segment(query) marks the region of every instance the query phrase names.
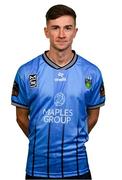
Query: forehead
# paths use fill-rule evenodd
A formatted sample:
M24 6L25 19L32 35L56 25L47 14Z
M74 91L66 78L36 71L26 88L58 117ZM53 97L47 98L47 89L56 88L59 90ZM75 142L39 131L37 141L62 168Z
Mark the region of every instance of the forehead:
M54 25L63 26L70 25L74 25L75 24L74 19L72 16L69 16L65 15L67 16L62 16L58 18L51 20L50 19L47 23L47 25L51 26Z

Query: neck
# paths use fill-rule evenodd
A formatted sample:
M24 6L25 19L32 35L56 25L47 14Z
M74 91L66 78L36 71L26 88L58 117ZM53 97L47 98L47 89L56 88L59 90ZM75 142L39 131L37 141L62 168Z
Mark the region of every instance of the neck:
M73 50L63 51L56 51L52 50L54 51L50 50L47 52L47 54L48 58L56 64L62 67L69 63L72 59L74 55L72 51Z

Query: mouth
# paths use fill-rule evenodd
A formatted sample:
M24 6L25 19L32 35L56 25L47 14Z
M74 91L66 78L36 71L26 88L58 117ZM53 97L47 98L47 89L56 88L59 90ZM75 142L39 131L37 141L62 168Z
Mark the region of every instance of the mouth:
M66 43L68 41L57 41L57 43Z

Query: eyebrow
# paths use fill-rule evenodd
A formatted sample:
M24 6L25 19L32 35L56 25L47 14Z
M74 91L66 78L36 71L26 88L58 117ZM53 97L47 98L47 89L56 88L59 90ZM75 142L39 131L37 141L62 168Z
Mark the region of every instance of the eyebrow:
M51 25L51 27L61 27L58 25ZM73 25L66 25L63 27L73 27Z
M73 27L73 25L65 25L67 26L63 26L66 27Z

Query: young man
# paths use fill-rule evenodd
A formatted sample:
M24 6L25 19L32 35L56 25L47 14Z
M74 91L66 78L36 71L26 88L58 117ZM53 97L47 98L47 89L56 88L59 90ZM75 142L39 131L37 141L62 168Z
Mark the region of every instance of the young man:
M85 147L85 143L88 139L88 135L95 125L98 119L100 106L104 105L105 99L103 81L100 70L94 65L75 53L72 49L72 42L76 35L78 29L76 27L76 14L72 8L62 5L56 5L49 9L46 15L46 21L47 25L44 29L46 37L50 40L50 49L31 61L21 66L16 75L13 87L12 98L12 104L16 106L17 121L20 127L28 138L29 140L29 148L26 172L26 179L51 179L49 178L58 179L91 179L91 176Z

